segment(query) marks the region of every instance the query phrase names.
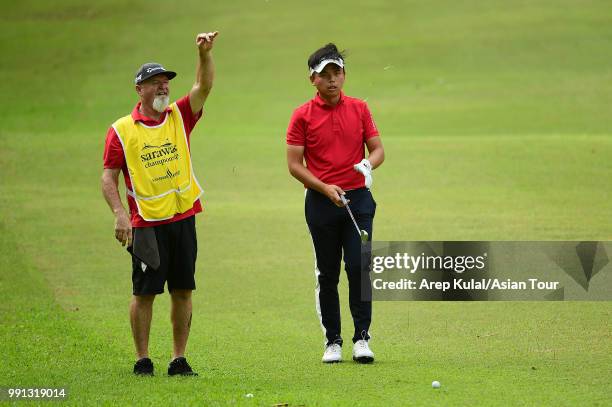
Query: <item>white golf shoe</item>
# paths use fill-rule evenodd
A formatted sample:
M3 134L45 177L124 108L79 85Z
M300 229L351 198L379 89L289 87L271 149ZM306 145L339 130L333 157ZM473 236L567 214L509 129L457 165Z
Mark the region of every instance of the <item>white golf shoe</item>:
M326 347L322 359L322 363L334 363L341 362L342 358L342 347L338 344L332 343Z
M353 360L359 363L372 363L374 360L374 354L369 347L368 341L364 340L359 340L354 343L353 350Z

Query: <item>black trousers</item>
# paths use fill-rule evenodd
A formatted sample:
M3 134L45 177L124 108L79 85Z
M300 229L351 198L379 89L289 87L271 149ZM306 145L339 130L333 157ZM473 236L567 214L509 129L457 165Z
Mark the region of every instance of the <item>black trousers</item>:
M315 291L317 310L326 339L327 344L336 343L342 345L340 308L338 290L341 261L343 256L349 284L349 304L354 326L353 342L363 339L368 340L372 309L371 301L361 301L361 239L350 217L346 208L336 206L330 199L316 191L308 189L305 200L305 215L314 246L315 256L316 289ZM367 231L371 240L376 204L369 189L361 188L346 192L345 196L360 228Z

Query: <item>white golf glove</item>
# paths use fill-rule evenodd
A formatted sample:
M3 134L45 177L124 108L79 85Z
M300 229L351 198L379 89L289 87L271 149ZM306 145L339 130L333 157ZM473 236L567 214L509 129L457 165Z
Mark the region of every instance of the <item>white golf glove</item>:
M365 179L365 184L366 188L370 188L372 184L373 180L372 175L372 168L371 164L368 159L363 159L362 161L357 164L354 165L354 170L364 175Z

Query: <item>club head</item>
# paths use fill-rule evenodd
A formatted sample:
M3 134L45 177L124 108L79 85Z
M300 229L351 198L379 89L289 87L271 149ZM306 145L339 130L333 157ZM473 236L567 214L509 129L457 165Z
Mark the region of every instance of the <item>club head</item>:
M362 243L366 243L368 240L369 236L366 230L361 229L360 232L361 241Z

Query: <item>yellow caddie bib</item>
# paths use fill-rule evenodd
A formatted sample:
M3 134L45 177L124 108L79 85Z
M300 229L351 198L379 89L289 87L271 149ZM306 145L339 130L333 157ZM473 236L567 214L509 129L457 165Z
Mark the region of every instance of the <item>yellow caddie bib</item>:
M157 126L149 127L138 121L134 121L130 114L116 121L112 126L117 134L122 145L133 190L126 191L135 199L140 217L147 221L158 221L172 218L175 214L184 213L190 209L203 192L194 174L184 125L178 106L172 103L163 123Z

